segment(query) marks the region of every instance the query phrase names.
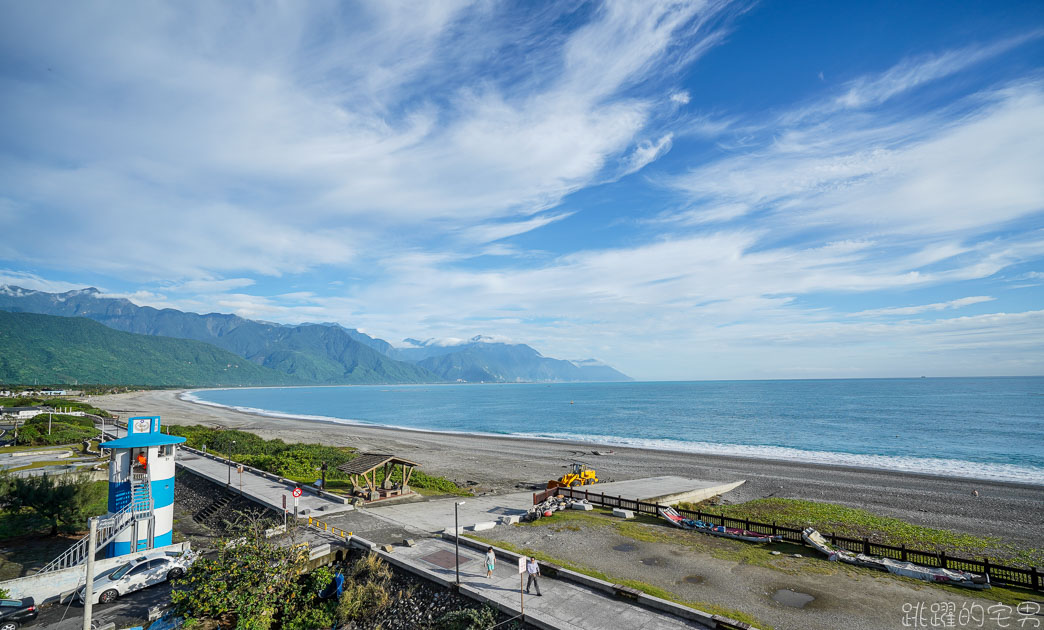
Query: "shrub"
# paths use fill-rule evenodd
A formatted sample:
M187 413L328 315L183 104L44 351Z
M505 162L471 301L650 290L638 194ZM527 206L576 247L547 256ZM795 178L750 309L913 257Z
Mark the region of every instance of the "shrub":
M392 573L390 568L377 554L371 553L355 561L349 571L349 578L345 581L343 593L337 605L337 619L342 623L358 620L375 615L392 604L392 596L388 588Z
M461 609L447 613L438 619L436 623L436 630L486 630L496 625L497 611L488 605L478 609Z

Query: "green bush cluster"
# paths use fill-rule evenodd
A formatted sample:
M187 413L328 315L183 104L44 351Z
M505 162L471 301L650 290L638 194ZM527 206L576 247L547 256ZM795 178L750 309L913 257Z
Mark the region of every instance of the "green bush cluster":
M47 528L52 536L56 535L62 530L73 532L83 530L88 518L105 511L108 483L104 481L95 482L85 475L43 475L27 477L14 477L0 473L0 533L5 537L9 535L23 535ZM7 524L15 524L13 529Z
M488 605L484 605L481 609L461 609L447 613L438 619L435 626L437 630L486 630L496 625L497 611Z
M75 443L94 438L100 435L100 431L94 428L91 418L56 414L41 414L29 420L18 429L18 445L44 446ZM48 427L50 421L50 434L48 434Z
M336 467L356 457L355 449L303 443L286 443L278 439L266 440L252 433L228 429L217 429L195 425L170 427L170 434L185 437L187 446L200 449L205 445L210 453L232 457L235 461L292 479L314 479L318 477L317 469L326 461L328 468L327 479L347 479L346 475L337 471Z
M324 461L328 465L327 476L328 485L336 486L338 482L348 482L348 476L335 468L357 456L356 450L349 447L338 447L305 443L287 443L278 439L266 440L252 433L230 429L218 429L197 425L169 426L170 434L185 437L187 446L201 450L205 444L209 453L230 457L238 462L297 481L309 482L319 477L318 469ZM410 486L450 494L467 494L451 480L414 470L410 478ZM392 481L402 483L402 472L400 467L396 467L391 474ZM377 484L383 483L383 470L377 470Z

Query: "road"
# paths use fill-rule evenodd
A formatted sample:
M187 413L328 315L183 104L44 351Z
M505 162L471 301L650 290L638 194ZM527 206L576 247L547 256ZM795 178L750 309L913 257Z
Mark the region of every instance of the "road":
M99 627L113 621L117 628L126 628L141 625L146 626L150 607L168 604L171 590L171 583L165 582L122 597L110 604L96 604L93 608L93 618L95 625ZM71 604L56 604L43 609L37 620L29 627L52 630L81 630L84 609L78 598L74 598Z

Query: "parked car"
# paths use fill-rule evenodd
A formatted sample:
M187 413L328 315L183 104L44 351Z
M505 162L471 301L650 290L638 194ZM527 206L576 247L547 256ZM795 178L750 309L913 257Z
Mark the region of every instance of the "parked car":
M95 603L110 603L120 596L182 576L196 559L196 555L191 552L154 552L137 557L121 566L114 571L96 578L92 587L92 598ZM86 586L79 590L79 598L81 602L85 601Z
M25 623L33 620L39 615L35 605L35 601L31 596L20 600L8 599L0 599L0 630L15 630Z

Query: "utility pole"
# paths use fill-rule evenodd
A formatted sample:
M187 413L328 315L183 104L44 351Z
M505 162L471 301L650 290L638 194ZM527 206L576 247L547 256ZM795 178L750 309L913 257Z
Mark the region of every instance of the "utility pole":
M88 555L87 557L86 578L84 612L82 630L91 630L92 623L94 567L96 551L97 525L97 517L91 517L89 521Z
M48 434L49 436L51 435L52 423L52 414L53 413L49 412Z
M459 538L460 532L458 514L458 508L466 502L464 501L456 501L454 504L454 512L455 522L454 532L455 554L455 559L456 587L458 590L460 585L459 572Z

